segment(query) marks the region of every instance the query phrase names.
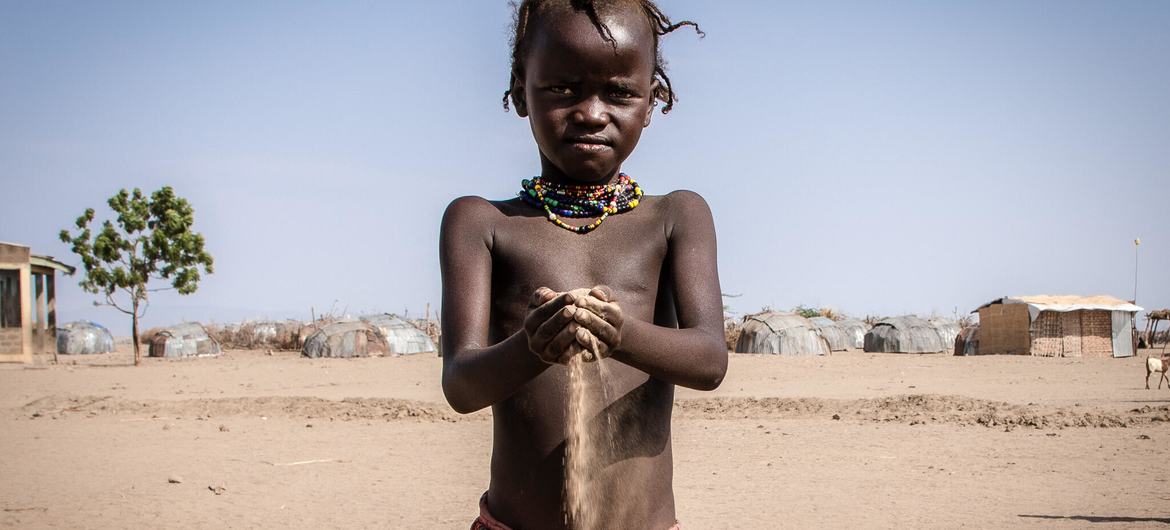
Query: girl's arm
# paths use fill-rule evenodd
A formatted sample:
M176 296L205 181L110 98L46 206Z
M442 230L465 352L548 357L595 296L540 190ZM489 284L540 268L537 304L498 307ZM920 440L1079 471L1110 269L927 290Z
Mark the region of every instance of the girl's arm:
M523 329L496 344L488 346L491 286L491 223L498 214L494 206L479 197L465 197L454 200L444 213L440 236L440 260L443 288L442 319L443 391L451 407L461 413L473 412L505 399L549 366L543 359L555 360L573 339L577 324L570 325L572 311L563 310L569 297L544 289L536 293Z
M724 331L722 297L718 280L715 230L709 207L701 196L688 190L668 194L669 205L668 246L666 269L675 299L678 328L660 326L631 318L621 319L619 345L612 355L614 359L639 369L660 380L698 390L711 390L719 386L726 372L728 360Z

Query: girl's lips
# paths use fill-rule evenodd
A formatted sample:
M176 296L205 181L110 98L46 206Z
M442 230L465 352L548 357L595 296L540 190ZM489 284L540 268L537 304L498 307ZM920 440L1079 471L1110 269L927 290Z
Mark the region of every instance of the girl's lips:
M610 146L601 143L579 142L574 142L570 141L569 145L572 149L580 151L593 153L602 151L610 148Z

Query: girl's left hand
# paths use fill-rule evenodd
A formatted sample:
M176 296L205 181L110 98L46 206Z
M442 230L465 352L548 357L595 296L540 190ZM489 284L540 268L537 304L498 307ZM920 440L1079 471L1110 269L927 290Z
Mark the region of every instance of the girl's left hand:
M602 358L608 357L620 347L623 315L611 289L607 286L600 285L588 290L581 289L572 292L577 295L574 304L577 308L586 309L576 311L573 316L574 321L581 326L576 333L577 343L586 349L590 349L593 336L597 339L598 355Z

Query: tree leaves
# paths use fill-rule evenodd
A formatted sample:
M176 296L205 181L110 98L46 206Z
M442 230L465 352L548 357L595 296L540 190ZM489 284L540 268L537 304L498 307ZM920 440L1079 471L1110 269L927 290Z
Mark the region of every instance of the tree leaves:
M128 295L132 314L137 317L151 290L147 287L154 281L163 281L183 295L194 293L202 276L213 272L213 257L206 251L204 236L192 230L194 223L194 210L187 200L175 194L171 187L166 186L146 196L140 189L121 190L106 202L115 215L114 220L104 220L95 235L90 227L95 218L95 210L89 207L75 222L76 234L63 229L59 239L72 245L72 251L80 257L86 275L78 284L88 292L104 295L108 304L123 309L114 300L115 295Z

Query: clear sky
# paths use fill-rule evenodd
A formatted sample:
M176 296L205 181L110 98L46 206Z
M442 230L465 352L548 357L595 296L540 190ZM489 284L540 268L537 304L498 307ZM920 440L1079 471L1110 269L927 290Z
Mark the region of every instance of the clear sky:
M850 314L965 313L998 296L1020 294L1108 294L1129 299L1134 290L1134 237L1141 237L1138 302L1147 307L1170 307L1170 1L805 2L661 0L668 15L700 21L707 38L681 31L666 39L665 52L680 101L670 116L658 115L625 168L651 194L686 188L707 197L718 227L721 285L739 312L804 305L829 306ZM0 240L23 243L75 265L78 261L55 236L87 207L99 207L120 188L172 186L191 201L217 267L193 296L156 295L145 324L167 324L184 318L223 321L253 317L308 317L309 312L409 311L412 316L440 303L437 228L444 206L457 195L508 198L539 165L527 123L500 108L507 77L509 9L505 1L381 2L73 2L0 0ZM58 286L61 319L93 319L128 333L128 322L65 279Z

